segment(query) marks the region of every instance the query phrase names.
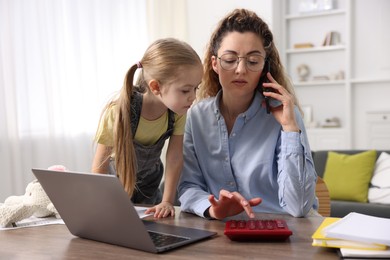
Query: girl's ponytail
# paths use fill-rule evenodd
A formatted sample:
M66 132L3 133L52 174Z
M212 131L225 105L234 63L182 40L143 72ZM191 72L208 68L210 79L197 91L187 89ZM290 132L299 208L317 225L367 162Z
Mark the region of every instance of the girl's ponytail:
M134 191L136 182L137 162L133 142L133 135L131 125L131 99L134 87L133 83L135 71L139 68L139 63L133 65L128 71L124 80L124 84L121 90L116 106L117 110L114 131L114 147L116 172L126 191L131 197Z

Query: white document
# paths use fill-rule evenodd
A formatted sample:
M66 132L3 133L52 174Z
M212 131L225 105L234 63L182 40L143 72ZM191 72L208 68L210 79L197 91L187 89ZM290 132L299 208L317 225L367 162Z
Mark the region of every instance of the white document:
M353 212L333 224L326 227L323 231L326 237L343 239L364 242L369 242L387 245L390 246L390 219L371 216L357 213Z
M63 220L62 219L58 219L53 216L53 217L38 218L33 216L30 217L15 223L12 225L8 227L0 227L0 230L9 230L22 228L29 227L39 226L57 224L64 224Z
M143 207L135 206L135 208L138 214L141 219L146 217L149 216L153 215L153 213L145 214L145 211L149 208L147 207Z

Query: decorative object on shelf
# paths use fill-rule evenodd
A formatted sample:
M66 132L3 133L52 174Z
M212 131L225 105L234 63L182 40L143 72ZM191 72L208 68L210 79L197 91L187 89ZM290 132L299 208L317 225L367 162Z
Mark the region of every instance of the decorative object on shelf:
M293 45L293 47L298 49L305 48L313 48L314 46L314 44L308 42L306 43L297 43Z
M336 73L331 75L331 79L334 80L343 80L345 79L345 75L344 70L340 70Z
M330 80L329 76L323 75L316 75L318 76L313 76L313 81L326 81Z
M325 123L323 124L322 125L323 128L336 128L341 127L340 119L337 117L332 117L334 118L329 118L325 119Z
M301 0L299 4L299 12L302 13L312 12L316 10L316 1L314 0Z
M316 2L317 6L315 7L317 7L317 11L327 11L331 10L335 7L334 2L333 0L317 0Z
M326 34L326 35L322 45L325 46L339 45L341 42L341 37L339 32L333 31L331 31Z
M334 7L334 1L332 0L301 0L299 4L299 12L302 13L316 12L321 11L325 11L332 10Z
M310 74L310 69L308 65L304 64L300 64L297 68L297 73L299 77L299 80L302 81L307 81L307 79Z

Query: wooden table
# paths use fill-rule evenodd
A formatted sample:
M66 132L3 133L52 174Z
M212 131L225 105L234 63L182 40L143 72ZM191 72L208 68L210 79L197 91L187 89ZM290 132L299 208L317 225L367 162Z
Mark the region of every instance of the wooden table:
M194 215L182 212L177 208L175 217L156 220L163 223L209 230L217 232L217 235L209 239L160 254L154 254L131 249L74 237L68 230L65 225L52 225L0 231L0 259L127 259L156 259L160 258L171 259L264 259L276 260L281 259L314 259L318 260L325 259L339 259L335 249L313 247L311 236L323 220L321 217L295 218L283 215L257 214L257 218L282 218L286 220L289 227L294 233L286 242L232 242L223 234L224 222L215 220L206 220Z

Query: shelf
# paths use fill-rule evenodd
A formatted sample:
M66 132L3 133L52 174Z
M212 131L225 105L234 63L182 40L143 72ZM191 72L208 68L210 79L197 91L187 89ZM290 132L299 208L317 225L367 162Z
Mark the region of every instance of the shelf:
M362 84L367 83L388 83L390 82L390 78L353 78L352 80L351 78L351 83L357 84L362 83Z
M341 127L317 127L313 128L306 128L307 132L319 134L325 133L342 134L347 132L347 130L345 128Z
M322 52L335 51L341 51L346 49L347 48L343 45L335 45L333 46L324 46L308 48L307 48L287 49L286 52L287 54L304 53Z
M342 10L338 9L340 10L335 10L314 12L298 14L288 15L284 18L287 20L292 20L309 18L318 17L328 16L337 15L342 15L346 14L346 10Z
M313 81L299 82L295 82L293 83L295 87L304 86L317 86L334 85L344 85L345 83L345 81L343 80L329 80L323 81L317 80L319 81Z

